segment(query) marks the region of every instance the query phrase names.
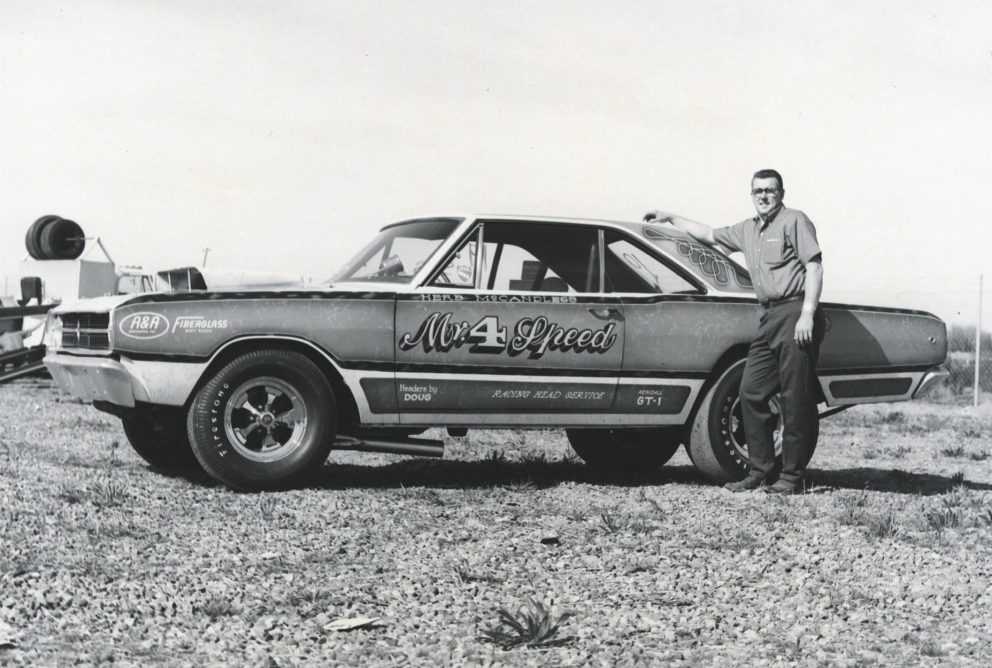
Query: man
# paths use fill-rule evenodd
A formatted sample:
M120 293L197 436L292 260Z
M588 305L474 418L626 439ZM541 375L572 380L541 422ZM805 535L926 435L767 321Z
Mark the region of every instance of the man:
M777 171L768 169L756 172L752 178L751 191L757 216L728 227L715 228L668 212L652 211L645 215L645 221L668 222L702 242L712 245L717 244L744 253L761 309L757 335L749 349L740 392L744 426L750 461L749 475L743 480L725 485L727 489L737 492L764 488L768 493L791 494L801 490L806 467L815 447L818 434L818 390L815 372L819 348L825 328L824 316L819 306L823 274L820 249L813 224L803 212L783 207L784 181ZM781 471L777 470L773 435L776 419L768 404L776 393L780 393L780 409L783 426Z

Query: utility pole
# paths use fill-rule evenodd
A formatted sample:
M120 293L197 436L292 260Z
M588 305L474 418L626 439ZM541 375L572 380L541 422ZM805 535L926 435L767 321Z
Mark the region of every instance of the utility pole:
M976 330L975 349L974 386L974 407L978 408L980 395L980 374L981 352L982 319L983 295L983 275L979 274L978 297L978 313Z
M208 254L211 249L207 247L203 249L204 252L203 259L201 267L205 267L207 259Z

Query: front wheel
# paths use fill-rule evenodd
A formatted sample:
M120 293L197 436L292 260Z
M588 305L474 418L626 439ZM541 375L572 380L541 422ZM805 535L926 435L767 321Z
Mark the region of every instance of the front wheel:
M646 429L567 429L566 433L572 448L580 458L588 464L600 468L617 471L631 471L658 468L667 462L675 453L682 442L683 429L679 427L663 427Z
M249 352L234 359L221 368L196 394L187 418L187 429L196 457L211 476L234 489L249 491L283 488L299 484L308 476L315 473L327 458L336 432L336 404L328 381L316 364L300 353L283 350L262 350Z

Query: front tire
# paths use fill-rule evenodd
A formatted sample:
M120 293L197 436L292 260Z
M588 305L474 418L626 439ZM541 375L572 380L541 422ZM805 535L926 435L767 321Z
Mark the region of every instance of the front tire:
M159 406L140 406L129 410L121 416L122 424L126 437L138 455L154 468L166 471L198 471L200 466L192 451L181 409Z
M646 429L567 429L566 433L572 448L581 459L591 466L612 471L633 471L658 468L670 460L681 444L683 429L679 427L663 427Z
M700 405L692 425L687 451L696 468L711 481L719 484L741 480L746 477L750 469L741 411L740 390L746 360L740 360L727 368L710 388ZM781 455L781 420L775 431L775 444L777 457ZM773 411L777 410L777 399L772 399Z
M196 394L188 414L187 429L195 456L210 475L231 488L244 491L276 489L298 485L308 476L315 473L327 458L336 432L336 404L328 381L316 364L301 353L283 350L260 350L243 354L224 365Z

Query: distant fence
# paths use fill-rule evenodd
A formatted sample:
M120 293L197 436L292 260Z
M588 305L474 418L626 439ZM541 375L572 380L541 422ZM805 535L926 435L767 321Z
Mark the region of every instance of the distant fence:
M975 372L975 356L973 351L950 351L945 366L950 373L942 389L936 395L946 400L952 400L956 403L972 403L974 398ZM992 394L992 350L987 351L983 348L978 370L979 389L988 399Z

